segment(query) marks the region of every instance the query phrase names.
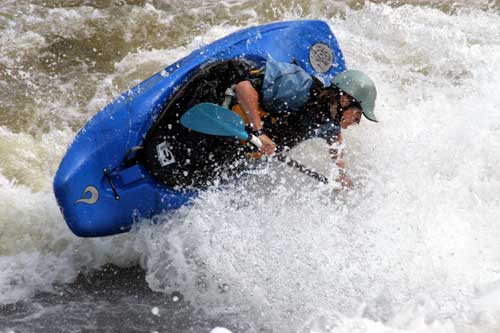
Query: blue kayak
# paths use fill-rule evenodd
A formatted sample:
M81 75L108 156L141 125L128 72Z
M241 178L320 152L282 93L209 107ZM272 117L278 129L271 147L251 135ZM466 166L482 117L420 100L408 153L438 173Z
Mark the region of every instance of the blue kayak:
M345 69L344 59L335 37L327 24L321 21L308 20L273 23L241 30L201 48L130 89L100 111L80 130L63 159L54 179L54 192L67 224L74 234L83 237L98 237L112 235L128 231L138 217L151 217L157 214L174 210L188 203L203 187L199 176L193 170L207 168L203 162L217 155L218 148L191 155L192 147L203 146L208 139L210 147L227 147L231 138L207 138L181 127L178 118L196 102L220 102L219 98L224 98L225 85L231 84L231 75L227 76L227 82L220 83L221 74L230 72L239 66L240 60L257 65L264 65L267 59L296 64L323 82L328 82L337 74ZM173 148L172 141L186 149L181 153Z

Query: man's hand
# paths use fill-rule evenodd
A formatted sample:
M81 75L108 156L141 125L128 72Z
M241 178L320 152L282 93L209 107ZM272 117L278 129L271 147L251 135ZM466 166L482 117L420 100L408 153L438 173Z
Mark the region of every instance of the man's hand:
M345 169L345 164L344 160L340 159L337 159L335 162L338 168L344 172L343 169Z
M341 190L349 190L353 188L353 182L349 176L344 172L342 170L339 176L336 180L336 181L340 183L341 187Z
M262 145L260 149L260 151L268 155L273 155L276 149L276 145L274 143L266 134L263 134L258 137L262 143Z
M337 179L337 180L340 184L344 190L350 190L354 185L352 181L351 177L348 176L347 173L342 173Z

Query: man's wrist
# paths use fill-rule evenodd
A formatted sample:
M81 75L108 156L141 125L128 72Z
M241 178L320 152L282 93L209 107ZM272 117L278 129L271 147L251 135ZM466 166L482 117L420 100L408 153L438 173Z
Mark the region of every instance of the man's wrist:
M259 136L266 134L263 128L256 130L252 130L251 134L252 134L257 137L261 137Z

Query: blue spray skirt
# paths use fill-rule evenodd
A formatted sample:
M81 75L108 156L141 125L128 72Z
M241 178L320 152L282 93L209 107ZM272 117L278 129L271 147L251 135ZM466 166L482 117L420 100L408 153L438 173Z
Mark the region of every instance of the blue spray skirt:
M83 237L95 237L112 235L128 231L137 217L149 217L164 212L174 210L186 204L198 192L191 190L170 188L157 181L143 164L126 164L128 156L133 154L133 148L141 145L149 130L162 110L175 95L178 89L194 75L200 67L208 63L241 57L265 61L268 57L278 61L294 63L326 83L345 68L343 56L336 40L328 25L321 21L294 21L275 23L244 29L201 48L149 78L123 94L96 114L80 131L64 157L54 179L54 190L59 206L70 229L77 235Z

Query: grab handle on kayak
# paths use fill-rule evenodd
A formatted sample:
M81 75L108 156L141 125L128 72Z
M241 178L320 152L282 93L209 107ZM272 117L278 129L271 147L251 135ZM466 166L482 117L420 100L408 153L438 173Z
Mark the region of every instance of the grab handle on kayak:
M126 168L134 165L138 163L141 156L141 152L143 151L144 147L139 145L140 146L135 146L129 149L126 153L124 157L122 162L122 166Z
M104 168L103 170L105 178L106 178L113 192L115 200L120 200L120 197L116 190L115 186L114 184L107 168Z

